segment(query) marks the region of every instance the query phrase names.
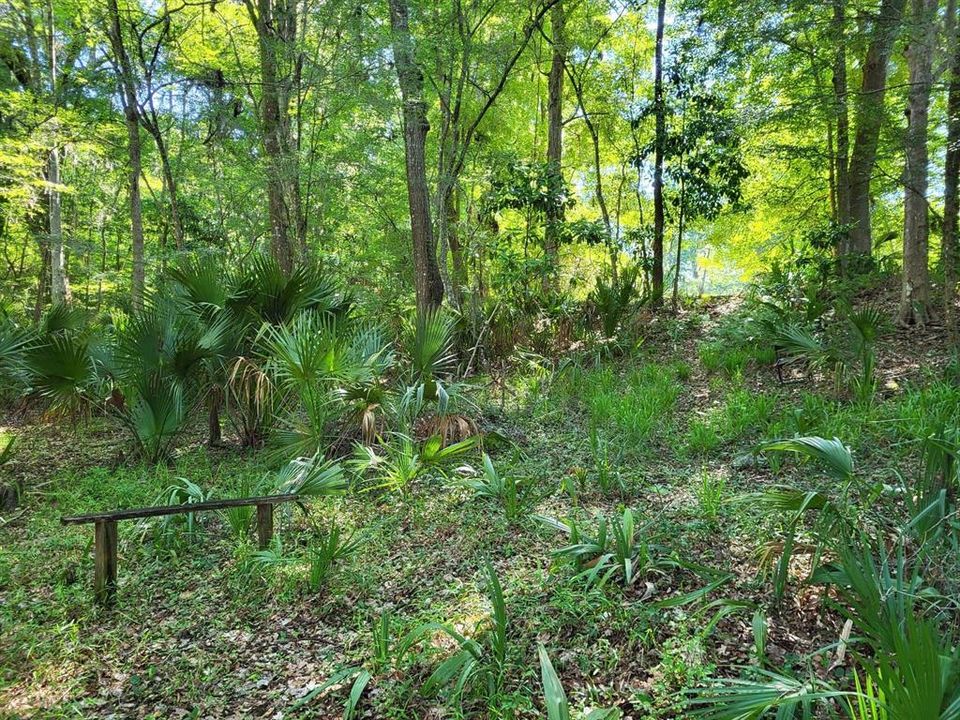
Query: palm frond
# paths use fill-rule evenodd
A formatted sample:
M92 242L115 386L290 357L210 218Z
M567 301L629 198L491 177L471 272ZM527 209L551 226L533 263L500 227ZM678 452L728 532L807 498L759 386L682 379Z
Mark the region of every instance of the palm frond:
M765 451L788 452L800 454L819 462L830 475L836 479L845 481L852 478L854 469L852 455L849 449L837 437L830 440L815 436L795 438L768 443L761 448Z
M342 494L348 488L341 464L315 456L311 458L298 458L290 462L275 474L274 485L278 494L291 494L314 497Z

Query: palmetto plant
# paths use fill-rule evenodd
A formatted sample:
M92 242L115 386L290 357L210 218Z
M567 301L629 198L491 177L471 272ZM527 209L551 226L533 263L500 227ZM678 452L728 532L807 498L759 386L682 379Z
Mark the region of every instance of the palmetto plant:
M28 384L28 393L41 399L53 414L85 415L100 400L103 378L104 348L91 331L85 313L56 303L42 318L35 337L22 332L11 331L6 334L6 344L10 355L7 361L12 372L22 372Z
M357 444L354 448L353 458L348 464L359 477L373 477L373 483L368 490L396 490L407 492L412 483L432 469L442 469L445 464L476 448L479 444L479 439L476 435L455 444L444 446L440 436L432 436L420 445L407 435L396 433L393 441L382 445L383 454L378 454L373 448Z
M312 592L318 592L326 583L334 564L342 561L355 553L362 546L366 539L364 535L354 532L345 535L337 524L333 523L330 527L323 531L318 539L309 546L308 553L310 566L309 575L309 587Z
M830 440L813 436L772 442L763 446L762 451L792 453L813 460L840 484L829 492L822 490L808 490L786 485L775 485L760 493L746 496L750 500L769 512L786 516L786 532L782 542L769 546L766 555L771 560L778 551L779 558L774 569L774 596L780 601L786 590L790 563L796 548L796 538L801 524L805 521L816 542L813 549L814 563L824 548L830 546L843 529L852 529L855 523L855 505L848 500L854 477L853 459L849 449L837 438Z
M206 395L210 400L211 428L218 427L219 399L225 399L225 407L245 445L258 446L262 444L270 431L280 402L261 340L273 329L294 324L304 314L329 320L345 317L351 303L339 290L331 275L315 263L301 263L288 276L271 256L256 254L234 266L216 255L197 256L183 261L168 274L178 306L211 326L219 324L224 327L223 354L214 362L204 363ZM318 434L310 431L311 423L305 428L293 422L294 427L292 442L302 440L296 454L309 454ZM316 419L317 407L310 409Z
M859 402L870 402L876 390L875 367L875 344L883 329L886 319L881 310L875 307L868 306L856 310L849 308L842 309L845 332L841 331L838 337L831 337L816 333L806 326L788 323L775 327L775 341L785 355L790 358L803 360L812 368L832 371L838 391L844 384L848 385ZM858 373L851 375L851 368L858 368Z
M112 361L113 376L126 399L125 404L110 406L131 433L138 454L149 462L158 462L167 456L191 409L202 397L206 364L218 362L224 356L227 343L227 324L222 320L208 322L171 303L152 298L144 311L117 328Z
M450 380L457 366L454 344L455 319L439 309L419 311L414 321L412 337L408 344L409 374L407 386L398 403L399 413L411 423L426 412L430 414L423 419L421 433L428 436L438 435L444 443L455 442L477 433L476 425L468 416L459 411L462 404L471 405L468 396L469 386Z
M151 522L144 522L145 532L152 528L155 541L162 546L169 547L179 543L184 538L189 542L196 540L201 530L197 515L191 512L181 514L162 516ZM181 505L198 503L209 499L207 493L198 485L187 478L179 477L160 494L153 505Z
M15 389L19 390L25 382L25 378L28 367L26 360L27 354L31 347L37 340L36 336L27 330L20 327L4 315L0 319L0 389L0 394L8 392Z
M564 689L545 648L542 644L538 644L538 655L541 671L541 677L548 720L571 720L572 716ZM619 709L605 709L595 708L578 716L585 720L615 720L621 716Z
M916 517L900 533L891 552L884 540L874 540L859 528L857 511L845 496L853 474L852 458L842 443L815 438L800 438L775 444L768 449L797 452L818 460L842 486L838 494L779 488L769 498L769 506L791 514L789 540L799 519L815 511L816 517L811 529L819 545L829 548L834 560L822 565L816 552L810 583L833 585L837 608L854 630L855 655L866 680L856 671L852 690L839 687L812 674L803 680L780 671L756 671L755 679L730 681L699 691L693 703L701 707L694 715L720 720L759 718L770 712L781 718L835 716L838 712L853 720L885 720L889 718L927 718L943 720L960 718L960 652L957 648L956 625L957 603L924 580L924 567L929 567L930 554L925 546L939 536L931 533L915 533ZM784 558L789 552L790 542L784 547Z
M496 470L490 457L485 452L482 457L483 472L481 476L465 478L460 482L465 486L470 489L479 497L491 500L502 505L507 520L514 521L519 517L523 508L530 499L527 489L523 482L512 473L502 475Z
M554 551L553 556L571 559L578 571L578 577L582 577L590 584L603 585L616 576L624 586L632 585L638 578L649 573L679 567L677 561L672 558L667 548L637 538L638 533L632 510L626 508L620 517L615 516L609 520L605 517L599 517L596 531L589 535L572 519L565 522L550 517L538 515L534 517L548 527L564 532L568 536L569 544Z
M495 570L488 562L485 566L486 586L492 609L490 620L479 623L472 637L466 637L450 626L437 623L426 623L414 629L402 641L399 652L401 658L425 637L441 631L457 643L458 649L454 654L439 664L427 679L420 691L427 696L434 696L447 688L450 702L459 702L467 692L477 692L490 701L502 690L508 650L508 619L503 591Z
M633 265L622 272L616 281L597 277L595 287L590 293L588 300L592 304L600 319L603 336L608 339L615 337L618 331L622 320L629 312L636 294L636 285L639 274L639 266Z
M814 675L801 679L783 672L759 670L753 680L726 680L720 685L697 691L692 703L702 707L691 714L713 720L737 720L762 717L768 712L785 719L822 717L818 709L843 713L851 720L882 720L898 718L930 718L934 720L955 720L960 717L960 659L954 637L943 633L936 619L926 616L920 604L925 597L933 601L937 593L925 587L915 569L908 567L901 547L893 564L869 539L857 536L858 543L844 543L837 562L818 573L814 581L835 584L841 596L840 610L847 614L865 646L857 655L867 677L864 683L855 672L853 689L843 689Z
M256 358L238 356L229 361L225 382L225 406L243 445L247 447L259 447L264 443L276 410L276 396L274 383L270 375Z
M304 313L290 324L276 327L264 326L261 337L264 351L270 359L268 366L278 389L284 393L289 408L279 438L285 450L305 455L326 448L339 439L359 434L374 438L378 429L384 427L388 392L384 377L393 362L388 344L380 331L373 326L362 326L337 316Z
M288 494L306 497L321 497L341 494L347 491L348 484L340 464L316 455L310 458L298 458L291 461L270 476L265 483L275 494Z
M47 402L51 412L58 414L78 415L86 414L97 401L100 379L90 340L82 335L57 334L46 338L31 349L26 355L28 381L33 394Z

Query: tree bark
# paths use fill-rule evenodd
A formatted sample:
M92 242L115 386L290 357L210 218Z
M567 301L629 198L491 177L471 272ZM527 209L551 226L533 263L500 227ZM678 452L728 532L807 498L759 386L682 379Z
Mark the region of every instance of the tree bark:
M929 211L927 198L928 180L928 122L930 97L933 78L933 55L936 42L936 26L937 0L912 0L912 34L907 51L909 74L909 85L907 115L908 124L905 138L904 201L903 272L899 322L908 325L915 324L924 325L930 318L929 281L928 263Z
M654 98L655 128L655 150L653 187L654 203L654 231L652 252L653 256L652 281L652 304L656 307L662 306L664 294L664 223L663 170L666 135L666 113L663 83L663 46L666 0L658 0L655 53Z
M268 209L271 227L271 253L285 272L290 272L297 258L303 239L298 237L305 225L302 219L302 204L300 200L298 155L293 148L289 113L291 70L280 66L285 59L290 66L289 57L297 37L297 12L298 0L246 0L247 11L257 31L260 61L261 105L259 113L262 141L266 158Z
M453 300L456 307L461 307L463 290L468 282L466 265L463 256L464 252L460 237L460 196L456 185L445 194L444 201L444 220L452 263L451 291L453 295Z
M955 34L953 40L947 107L947 144L944 174L944 203L942 241L942 262L944 274L944 321L951 346L957 347L960 343L957 326L956 305L958 298L958 256L960 252L958 245L958 217L960 213L960 44ZM953 25L953 32L957 33L957 24Z
M833 0L834 42L836 43L833 67L833 84L835 99L836 145L836 156L834 166L836 194L836 222L841 225L850 224L849 175L849 137L848 90L845 42L846 0ZM844 233L839 250L841 257L848 252L848 233Z
M417 306L420 311L441 306L443 298L443 287L436 256L436 247L430 215L430 202L426 174L425 138L430 128L427 116L427 108L423 98L423 75L415 60L413 40L409 30L409 14L406 0L389 0L390 19L393 36L393 51L403 107L405 158Z
M129 186L129 202L131 218L132 254L131 300L134 310L142 309L145 281L144 240L142 218L142 204L140 190L141 160L141 147L139 133L139 117L135 83L130 60L124 43L117 0L107 0L110 22L108 33L116 61L118 77L121 87L121 96L128 138Z
M878 15L874 20L871 37L863 64L861 88L856 103L856 132L848 170L848 187L851 227L849 241L849 253L870 256L872 249L870 214L870 183L875 164L880 131L883 123L884 99L889 59L901 24L902 15L906 0L883 0Z
M48 156L47 171L49 202L49 240L51 268L51 299L53 303L66 303L71 300L66 268L65 251L63 243L60 183L60 160L57 135L56 136L57 122L54 118L53 145ZM56 106L58 106L57 49L52 4L48 0L47 9L49 41L50 89Z
M681 267L681 256L685 216L685 183L681 175L680 186L680 199L678 217L677 247L676 252L675 271L672 295L672 308L673 312L677 312L679 305L679 287Z
M53 146L48 157L49 207L49 240L51 267L51 299L53 303L68 303L71 298L67 277L62 230L61 195L58 187L60 183L59 149Z
M566 45L565 28L566 20L564 4L561 0L550 10L552 60L548 80L548 113L547 149L546 158L550 173L562 184L563 91L566 56ZM564 214L562 207L551 204L546 214L546 225L544 239L544 255L547 262L542 281L544 292L552 290L554 271L557 261L560 232Z

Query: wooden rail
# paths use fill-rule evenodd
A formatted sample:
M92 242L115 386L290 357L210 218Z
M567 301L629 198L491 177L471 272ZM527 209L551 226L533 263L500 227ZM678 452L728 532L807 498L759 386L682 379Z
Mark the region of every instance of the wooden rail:
M77 516L61 517L61 524L95 524L95 559L94 592L95 600L98 604L109 606L115 602L117 578L117 522L123 520L191 513L239 507L256 506L256 515L258 542L261 549L267 548L273 536L273 505L299 500L299 496L295 494L276 495L206 501L186 504L125 509Z

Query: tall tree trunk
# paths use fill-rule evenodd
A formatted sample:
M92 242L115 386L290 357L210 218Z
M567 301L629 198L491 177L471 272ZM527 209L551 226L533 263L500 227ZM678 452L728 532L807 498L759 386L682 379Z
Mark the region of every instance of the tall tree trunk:
M909 73L909 85L907 115L908 124L905 140L904 194L903 276L899 323L924 325L930 318L928 258L929 224L929 211L927 198L928 178L928 125L929 105L933 76L933 57L936 41L936 26L937 0L912 0L912 34L907 50Z
M861 88L856 103L856 132L848 170L849 201L851 226L849 242L849 253L870 256L872 249L870 214L870 186L883 119L888 62L902 21L902 15L906 0L883 0L878 16L874 19L871 37L863 64Z
M947 144L944 174L944 201L942 243L942 260L944 275L944 320L951 345L957 347L960 343L957 326L956 305L958 298L958 256L960 252L958 245L958 216L960 212L960 43L954 34L950 72L947 111ZM957 25L953 24L953 32L957 34ZM948 11L956 12L956 7L951 7Z
M834 170L836 193L836 222L841 225L850 224L849 173L849 139L848 90L845 45L846 0L833 0L834 43L836 43L833 67L833 84L835 100L836 146L836 155L834 165ZM839 250L841 257L847 254L849 248L848 233L844 233Z
M142 218L142 204L140 190L141 160L141 148L139 132L139 120L136 87L131 64L124 43L117 0L107 0L111 24L108 32L116 61L120 84L122 91L121 95L128 138L129 186L129 201L131 220L132 248L132 267L131 298L133 309L138 310L142 309L145 281L144 240Z
M297 37L297 0L246 0L248 13L257 32L260 62L261 97L260 118L262 141L266 158L268 209L271 227L271 253L286 273L291 271L299 253L300 242L298 236L305 225L302 221L302 206L300 201L298 155L292 146L289 112L291 71L288 67L291 53Z
M403 106L405 157L409 210L410 214L417 308L423 310L440 306L443 299L443 287L436 256L436 247L430 215L430 204L426 173L426 157L425 148L426 136L430 128L427 118L427 109L423 97L423 75L415 60L413 40L409 30L409 14L406 0L389 0L390 17L393 36L393 52Z
M652 286L652 305L657 306L662 305L664 294L664 224L663 169L666 134L666 112L663 83L663 46L666 0L658 0L655 53L654 97L655 127L655 152L653 185L654 205L654 220Z
M65 255L62 233L61 194L59 190L60 176L59 151L55 146L48 156L47 178L50 186L49 193L49 240L51 267L51 299L53 303L68 303L71 298L66 270Z
M53 126L53 145L48 156L47 173L49 204L48 221L51 270L51 299L53 303L65 303L70 301L70 291L66 272L65 251L63 243L60 183L60 160L57 135L57 121L54 117ZM47 17L48 29L50 89L56 107L58 103L57 50L52 3L48 0L47 5Z
M564 4L561 0L550 10L552 60L548 80L548 100L547 160L549 171L559 186L562 182L563 91L566 56L566 45L565 28L566 20ZM547 261L542 281L544 291L551 290L553 283L553 275L557 260L560 232L564 214L563 207L550 204L546 214L546 225L544 239L544 254Z

